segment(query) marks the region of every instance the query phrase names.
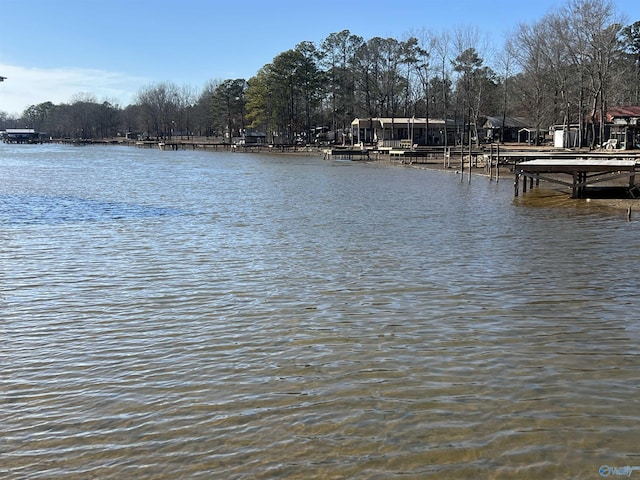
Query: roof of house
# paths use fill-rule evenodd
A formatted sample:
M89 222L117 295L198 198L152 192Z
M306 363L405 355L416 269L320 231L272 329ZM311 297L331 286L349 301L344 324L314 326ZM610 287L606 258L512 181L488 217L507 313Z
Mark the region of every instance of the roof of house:
M34 129L24 128L14 128L16 129L7 128L5 132L9 135L14 134L35 134L35 130Z
M506 116L507 117L497 116L491 116L487 118L483 128L503 128L503 126L506 128L520 128L531 127L530 122L526 118L522 117Z
M640 106L619 106L617 107L612 107L607 110L607 116L609 120L614 118L627 117L625 118L634 117L640 117Z

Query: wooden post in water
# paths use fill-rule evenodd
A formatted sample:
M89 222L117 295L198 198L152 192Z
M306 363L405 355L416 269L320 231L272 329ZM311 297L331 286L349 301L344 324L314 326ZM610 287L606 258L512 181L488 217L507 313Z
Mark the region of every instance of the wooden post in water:
M468 145L469 149L469 168L468 183L471 183L471 177L472 157L472 146L471 135L469 131L469 141Z
M500 151L499 144L500 143L496 144L496 183L498 183L499 179L499 171L500 155Z

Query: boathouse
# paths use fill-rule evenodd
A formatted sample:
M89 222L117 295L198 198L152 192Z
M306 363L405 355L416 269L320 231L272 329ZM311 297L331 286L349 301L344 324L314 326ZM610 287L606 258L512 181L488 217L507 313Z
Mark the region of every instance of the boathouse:
M401 146L401 142L412 145L443 145L445 141L445 128L449 138L453 138L455 133L455 121L442 119L409 117L374 117L365 119L355 118L351 124L351 136L354 142L361 145L368 144L373 144L379 147L386 147L397 148Z
M244 135L243 140L246 145L261 145L266 144L267 135L263 132L252 130L247 129Z
M16 143L20 144L25 143L39 143L39 135L34 129L24 128L20 129L6 129L3 135L3 141L6 143Z

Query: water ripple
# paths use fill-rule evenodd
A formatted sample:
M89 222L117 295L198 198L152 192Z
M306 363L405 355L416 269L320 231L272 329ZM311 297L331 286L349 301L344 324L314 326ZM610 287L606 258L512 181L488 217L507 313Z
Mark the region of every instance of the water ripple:
M53 225L81 222L95 222L128 219L137 219L180 214L180 210L173 208L138 205L129 203L87 199L69 196L19 195L0 194L0 223L6 226Z
M319 159L106 149L57 149L44 145L39 154L56 156L56 162L45 162L30 149L0 146L11 151L0 160L8 179L0 188L0 333L2 341L0 475L6 479L185 478L588 478L597 476L598 466L636 464L635 429L640 413L636 398L639 361L636 283L626 268L640 258L636 225L598 211L513 204L511 188L480 179L469 186L454 175L350 163L336 167ZM50 186L47 178L68 178L67 183Z

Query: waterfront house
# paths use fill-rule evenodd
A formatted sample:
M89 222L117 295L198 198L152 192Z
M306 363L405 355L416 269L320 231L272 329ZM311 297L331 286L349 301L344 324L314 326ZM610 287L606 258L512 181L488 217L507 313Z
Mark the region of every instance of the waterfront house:
M600 114L591 115L585 116L585 129L584 133L586 142L590 143L595 134L595 143L606 149L620 149L627 150L640 148L640 106L618 106L609 108L606 113L604 125L604 135L602 141L600 141Z
M500 141L505 142L514 142L535 143L535 129L531 128L531 125L527 119L523 117L509 116L488 116L483 126L485 133L485 137L488 142Z
M624 106L622 107L612 107L607 110L606 121L610 128L609 139L614 141L608 144L614 145L618 148L626 150L636 148L640 148L640 106Z

